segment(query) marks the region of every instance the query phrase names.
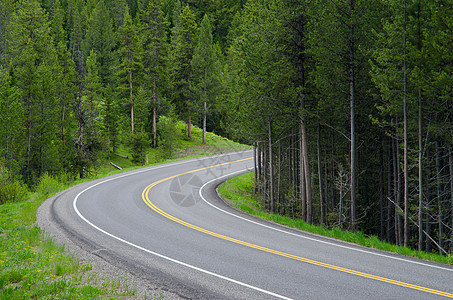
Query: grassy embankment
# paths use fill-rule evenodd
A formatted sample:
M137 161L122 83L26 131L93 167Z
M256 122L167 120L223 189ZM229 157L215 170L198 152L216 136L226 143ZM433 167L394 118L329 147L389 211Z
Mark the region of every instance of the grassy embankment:
M347 231L343 231L338 228L328 229L324 227L306 224L300 220L290 218L275 214L271 214L266 211L254 193L253 182L254 181L253 172L236 177L229 180L219 187L219 193L229 204L238 209L260 218L272 221L276 223L321 235L338 239L357 244L373 248L431 261L453 265L453 256L444 256L434 253L419 252L405 247L401 247L382 241L377 236L368 236L359 231L354 233Z
M16 199L0 205L0 299L25 299L29 298L50 299L136 298L136 291L128 287L126 283L119 279L100 278L91 265L82 265L73 257L66 252L64 246L57 244L49 238L35 225L37 210L44 200L61 191L82 181L72 181L67 175L54 178L44 175L38 186L34 188L33 192L23 195L22 199ZM201 145L201 130L194 127L192 140L181 138L175 141L173 159L164 159L161 151L150 149L148 155L150 164L156 164L189 157L196 157L247 149L247 146L231 142L224 138L211 133L207 133L207 145ZM84 181L120 172L110 165L105 158L92 172L92 176ZM118 156L112 156L112 161L125 171L141 167L132 163L130 159ZM127 148L121 148L121 154L125 156L129 155ZM150 298L160 298L160 295L151 295Z

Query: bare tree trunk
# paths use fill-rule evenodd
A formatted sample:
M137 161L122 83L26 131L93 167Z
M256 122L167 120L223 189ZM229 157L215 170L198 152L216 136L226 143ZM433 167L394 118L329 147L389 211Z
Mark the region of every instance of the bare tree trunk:
M354 62L355 58L355 54L354 23L353 21L355 13L355 0L350 0L350 6L351 22L349 28L350 32L349 43L349 70L350 76L349 80L350 90L350 135L351 140L350 151L351 168L350 191L351 199L350 203L351 223L351 229L353 232L356 228L357 219L356 196L356 169L355 171L356 165L355 126L355 64Z
M10 137L9 133L10 129L10 125L9 122L6 122L6 128L5 147L5 159L8 164L10 173L11 171L11 165L9 147L9 141ZM6 118L8 121L9 117L9 98L6 99ZM1 56L0 58L0 63L1 61ZM1 21L0 19L0 23L1 25ZM0 29L0 33L1 35L1 31Z
M340 197L339 202L339 211L338 215L339 223L339 227L342 228L343 226L343 191L343 187L342 178L340 182L339 193Z
M254 191L255 195L257 192L257 178L258 174L256 173L258 172L257 165L257 144L256 140L253 144L254 162L254 179L255 177Z
M423 151L422 147L423 147L422 135L421 104L419 101L419 106L418 129L418 175L419 179L418 186L418 201L418 218L419 222L418 231L418 250L422 252L423 246L423 220L422 216L423 210L423 166L422 161Z
M257 157L258 175L258 179L256 184L257 184L259 191L258 189L259 194L261 192L262 176L262 152L260 146L260 142L257 142Z
M65 118L66 104L63 104L62 113L62 141L63 145L66 145L65 132L65 126L64 128Z
M443 217L442 206L441 183L441 169L440 154L439 141L437 138L436 143L436 150L435 154L436 168L436 187L438 206L438 217L437 215L438 223L438 236L439 254L442 255L443 253L441 249L443 248Z
M379 236L381 240L382 239L384 238L385 215L384 210L385 197L384 196L384 167L385 169L383 156L384 156L383 152L383 148L384 146L382 142L381 145L379 159L380 163L379 178L379 196L380 218L380 232Z
M451 224L450 238L451 242L450 247L450 253L453 253L453 158L452 147L450 144L449 151L449 171L450 191L450 204Z
M302 134L302 130L300 130L299 147L299 185L300 191L302 220L307 223L307 211L306 186L304 166L303 139Z
M191 111L189 107L188 112L188 124L187 122L188 130L188 138L191 138L192 137L191 130Z
M270 200L269 199L269 152L268 141L263 141L262 148L263 146L262 153L262 165L263 163L262 170L262 178L261 193L265 195L266 197L266 201ZM266 205L268 205L268 202L266 202Z
M312 223L312 211L313 207L312 202L312 197L311 178L309 162L308 153L308 145L306 129L305 123L305 119L304 117L301 124L302 138L303 166L304 174L306 198L306 209L307 213L306 222L310 224Z
M319 194L320 201L321 219L321 224L326 224L325 215L325 210L324 201L323 190L322 169L321 145L320 142L321 129L320 122L318 122L317 139L317 143L318 163L318 174Z
M270 209L271 213L275 213L274 196L274 182L273 165L272 144L272 126L271 117L269 117L268 126L268 131L269 155L269 191Z
M393 143L393 139L389 138L388 145L388 168L387 177L388 177L387 181L388 197L392 197L392 180L393 160L394 162L393 155L392 147ZM387 242L391 242L392 240L392 235L391 237L392 229L391 231L392 225L392 216L393 218L392 209L393 204L392 204L388 201L386 201L387 205L387 217L386 222L387 226L386 233L386 238Z
M407 247L408 243L408 205L409 207L408 198L408 138L407 129L408 125L407 114L407 85L406 50L406 1L404 1L404 21L403 42L404 46L403 63L404 67L403 68L404 77L403 84L403 104L404 126L404 246Z
M28 97L28 104L27 102L28 107L28 111L27 130L27 168L26 166L27 177L31 175L30 173L31 161L31 146L32 126L32 100L30 91L29 90ZM27 181L31 178L26 178Z
M282 159L281 142L279 139L278 148L278 170L277 175L278 173L277 184L276 203L276 213L279 214L280 212L280 195L281 181L281 177L282 169L281 171Z
M157 147L157 97L156 84L156 80L154 77L153 82L153 148L156 149Z
M423 160L422 162L423 155L423 151L422 146L423 148L422 133L422 97L421 90L419 87L418 92L418 139L419 155L418 159L419 169L419 181L418 185L419 193L418 198L419 196L419 209L418 213L419 219L419 233L418 231L419 239L418 244L419 251L422 251L423 235L423 226L422 222L423 216L422 217L423 203ZM418 50L421 50L420 11L421 7L419 2L418 25ZM406 16L406 0L404 4L405 12L405 18ZM421 68L421 62L419 62L419 68Z
M401 216L398 207L401 207L401 183L400 168L399 145L398 134L396 129L395 134L397 135L396 140L393 140L394 158L394 198L397 206L394 206L395 222L395 242L397 245L401 245L402 239L402 227ZM396 128L398 128L398 120L396 120Z
M132 76L132 72L129 72L130 94L131 112L131 133L133 136L134 132L134 111L133 94L133 89Z
M297 45L299 50L298 65L298 71L299 83L301 90L299 95L300 101L300 158L299 156L300 164L300 181L302 209L302 219L306 222L312 224L312 198L311 179L309 162L308 157L308 146L306 129L305 108L305 97L304 93L305 81L305 59L304 42L305 20L304 15L300 15L297 24L297 39L298 37Z
M203 119L203 144L206 144L206 126L207 110L207 104L205 100L204 102Z
M424 190L424 194L427 200L425 204L424 205L424 211L425 211L422 215L422 220L424 217L425 221L424 228L427 236L431 236L431 221L430 223L431 214L430 216L431 210L431 201L433 197L432 192L432 187L431 185L427 185L427 187L425 191ZM427 252L430 252L432 247L431 241L428 237L424 239L425 249L423 249ZM431 150L429 146L426 151L426 160L429 161L431 160ZM426 172L425 177L425 182L430 182L431 172ZM428 171L432 171L431 169Z

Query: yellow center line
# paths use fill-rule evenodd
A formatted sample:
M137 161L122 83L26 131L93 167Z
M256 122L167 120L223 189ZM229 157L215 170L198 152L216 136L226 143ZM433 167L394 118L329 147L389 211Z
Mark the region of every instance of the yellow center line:
M220 166L245 161L253 158L246 158L238 160L224 163L189 171L168 177L155 182L147 186L142 193L142 198L147 205L153 210L164 217L182 225L195 230L227 241L259 250L310 264L358 276L374 280L425 292L446 297L453 298L453 294L429 288L416 285L395 280L370 274L321 262L272 249L247 242L243 241L217 233L211 231L186 222L171 215L160 209L152 202L150 200L148 195L150 190L157 185L161 183L180 176Z

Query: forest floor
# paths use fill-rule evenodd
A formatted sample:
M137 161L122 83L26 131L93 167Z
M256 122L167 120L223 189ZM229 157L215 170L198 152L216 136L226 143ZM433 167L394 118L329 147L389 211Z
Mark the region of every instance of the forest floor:
M85 264L68 252L64 245L57 244L40 229L36 223L37 210L44 201L57 193L81 182L81 180L74 181L45 175L33 193L31 193L26 201L7 203L0 205L0 299L24 299L28 298L51 299L79 299L96 298L103 299L107 298L136 299L158 299L167 298L164 293L158 291L153 294L144 294L138 291L130 282L117 277L107 278L93 269L93 265ZM147 166L186 158L197 157L250 149L249 146L239 144L212 133L207 133L207 145L202 145L201 130L195 127L192 132L192 139L180 138L174 142L172 155L163 155L162 151L154 149L148 149L148 162ZM84 181L107 176L107 175L142 167L131 161L127 147L118 147L118 155L111 155L112 162L124 169L120 171L112 166L107 158L102 159L96 167Z
M355 232L345 231L338 228L327 228L323 226L316 226L305 223L299 219L270 213L263 207L263 202L258 195L254 193L254 173L250 172L230 179L221 185L218 189L219 193L226 203L240 210L263 219L271 221L279 224L324 236L330 237L372 248L435 262L453 265L453 255L444 256L434 253L420 252L406 247L402 247L382 241L378 237L365 235L363 232Z

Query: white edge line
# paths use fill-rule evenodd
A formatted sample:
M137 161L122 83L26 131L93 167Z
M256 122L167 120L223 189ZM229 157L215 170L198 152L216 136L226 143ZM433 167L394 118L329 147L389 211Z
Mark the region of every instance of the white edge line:
M73 203L73 207L78 216L84 221L91 226L102 233L119 241L128 245L136 248L147 253L161 258L197 271L222 279L263 293L278 298L288 300L292 299L269 291L268 291L236 280L189 264L166 256L158 253L137 245L133 243L116 236L104 230L92 223L81 214L77 207L77 202L80 195L92 188L110 181L148 171L163 167L165 166L159 166L154 168L131 173L116 177L105 180L90 186L78 193L74 199ZM187 163L187 161L182 162L177 164Z
M410 260L369 251L357 248L341 245L305 236L284 230L267 225L251 220L227 211L220 208L211 203L204 198L202 194L202 190L209 184L220 179L233 175L245 172L242 170L227 174L212 180L204 184L199 190L199 194L203 201L214 208L222 212L235 217L257 225L283 233L294 236L317 242L346 249L360 252L373 255L387 258L420 265L439 269L447 271L453 272L453 269L443 267Z

